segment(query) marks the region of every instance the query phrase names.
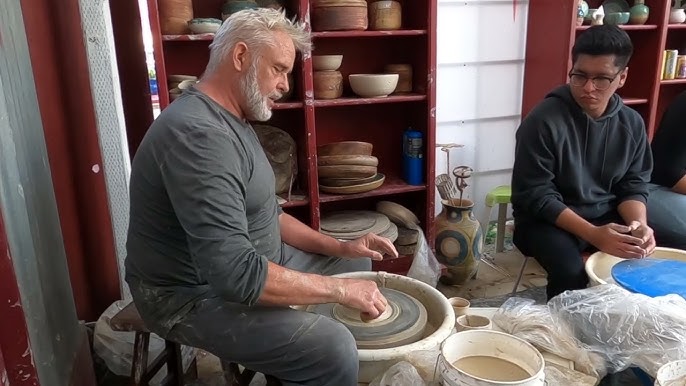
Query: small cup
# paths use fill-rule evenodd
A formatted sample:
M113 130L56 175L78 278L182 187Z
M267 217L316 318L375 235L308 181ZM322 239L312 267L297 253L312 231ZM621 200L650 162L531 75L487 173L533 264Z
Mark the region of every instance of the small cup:
M470 306L470 302L466 299L459 297L453 297L448 299L448 301L451 305L455 313L455 316L458 317L464 315L466 315Z
M491 320L486 317L478 315L461 315L456 320L456 328L457 332L465 331L470 330L490 330L492 325Z

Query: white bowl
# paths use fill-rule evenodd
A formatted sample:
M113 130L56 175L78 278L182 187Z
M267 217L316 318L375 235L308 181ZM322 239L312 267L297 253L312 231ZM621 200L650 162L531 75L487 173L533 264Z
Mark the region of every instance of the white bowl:
M222 20L211 18L196 18L188 21L188 26L191 31L195 34L212 33L216 33L222 24Z
M340 67L342 63L343 55L312 55L312 61L313 69L316 71L335 71Z
M617 284L612 277L612 269L614 265L626 259L624 259L602 252L596 252L589 257L585 264L585 270L589 278L589 286L594 286L606 284ZM657 247L650 257L655 258L668 259L673 260L686 261L686 251L671 248Z
M362 97L372 98L373 97L386 97L394 91L398 83L399 75L397 74L349 74L349 83L354 93Z

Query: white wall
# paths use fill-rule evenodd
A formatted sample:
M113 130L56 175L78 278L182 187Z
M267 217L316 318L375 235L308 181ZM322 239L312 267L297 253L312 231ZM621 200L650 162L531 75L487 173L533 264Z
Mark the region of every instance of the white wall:
M520 118L528 1L518 0L515 8L512 0L438 0L437 61L437 143L459 143L465 147L452 150L450 156L450 176L454 166L465 165L472 167L475 172L464 195L476 203L475 213L480 219L483 212L485 195L491 189L499 185L510 183L515 141L514 137ZM436 148L436 174L446 173L446 160L445 153ZM436 214L441 210L440 200L437 199ZM495 209L491 216L497 216Z

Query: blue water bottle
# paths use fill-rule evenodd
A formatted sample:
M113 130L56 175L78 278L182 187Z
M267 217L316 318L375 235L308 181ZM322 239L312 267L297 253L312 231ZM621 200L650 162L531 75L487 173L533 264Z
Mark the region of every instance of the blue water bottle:
M411 185L422 185L424 181L424 170L423 147L423 135L421 131L414 130L410 127L404 132L403 139L403 178L405 182Z

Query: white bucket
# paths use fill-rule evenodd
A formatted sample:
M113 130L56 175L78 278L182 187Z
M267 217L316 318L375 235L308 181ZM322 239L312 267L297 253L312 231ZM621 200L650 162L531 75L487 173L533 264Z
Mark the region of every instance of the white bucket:
M686 385L686 360L678 360L664 364L666 365L661 366L656 375L655 386L682 386Z
M539 386L545 385L544 358L538 350L526 341L511 335L501 332L489 330L472 330L457 333L446 339L441 348L441 357L439 365L442 381L445 386L492 386L496 385ZM452 364L463 358L481 356L493 357L510 362L518 366L531 376L515 381L506 381L490 380L485 377L471 375ZM489 368L491 373L497 369Z

